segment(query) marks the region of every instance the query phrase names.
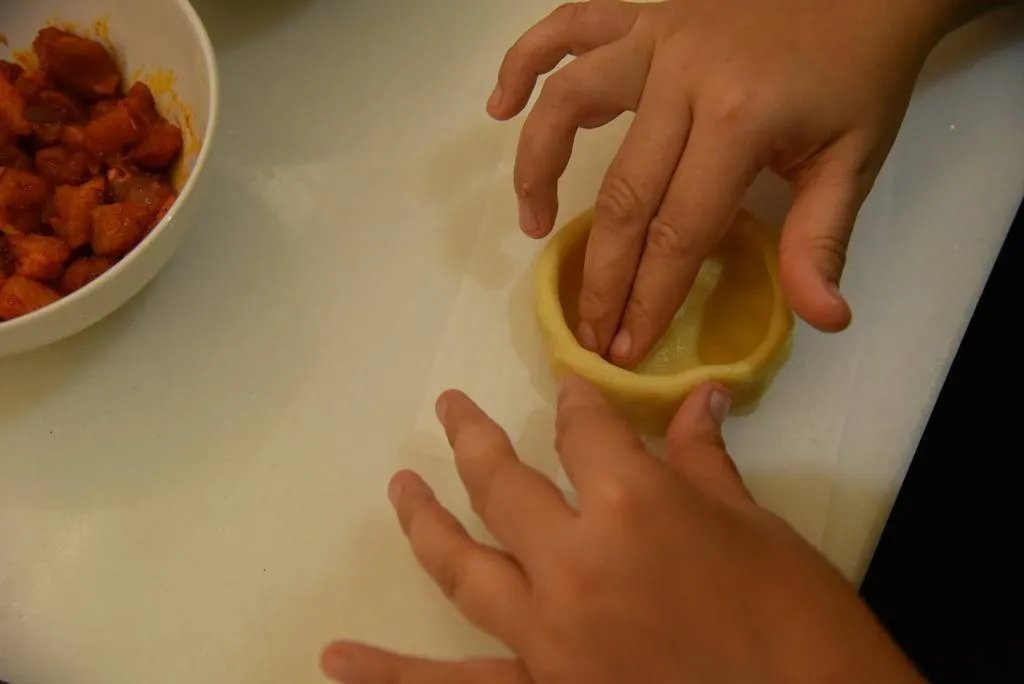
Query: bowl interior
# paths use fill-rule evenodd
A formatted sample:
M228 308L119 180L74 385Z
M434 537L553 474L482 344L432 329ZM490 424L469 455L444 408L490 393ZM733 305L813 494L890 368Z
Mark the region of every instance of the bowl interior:
M769 335L775 304L774 286L761 241L748 224L738 222L702 267L687 298L675 316L669 329L645 360L634 370L636 374L651 376L671 376L700 366L727 365L748 359ZM569 329L575 330L579 319L578 304L586 246L590 229L580 234L569 246L559 270L559 301Z

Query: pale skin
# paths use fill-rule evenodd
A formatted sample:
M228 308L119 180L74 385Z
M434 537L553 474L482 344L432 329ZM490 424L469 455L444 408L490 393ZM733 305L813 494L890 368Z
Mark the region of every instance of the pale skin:
M654 457L596 389L577 377L563 383L558 402L557 444L563 466L580 496L579 510L572 508L551 481L519 461L504 431L466 396L454 391L441 396L436 410L454 452L458 471L476 511L503 548L492 548L474 541L417 474L402 471L392 481L388 492L416 558L468 620L506 643L515 658L442 662L408 657L365 645L341 642L328 648L323 657L324 671L345 684L499 684L818 683L916 684L922 681L839 573L783 521L754 503L724 447L719 429L728 407L727 389L709 383L689 395L669 429L666 461Z
M598 192L592 238L587 249L577 337L582 345L627 368L639 364L661 336L686 295L701 264L727 230L750 183L761 170L770 169L792 183L793 203L782 229L779 264L783 288L795 312L820 331L841 331L851 322L851 311L840 290L840 280L855 219L900 128L916 77L934 44L966 15L997 4L992 0L683 0L649 4L598 0L562 6L528 31L508 50L487 109L497 119L507 119L522 111L539 75L552 71L568 53L578 57L549 76L522 128L514 176L522 231L538 239L552 231L558 210L557 183L567 164L577 129L601 126L629 110L636 116Z
M403 655L356 642L337 642L326 649L321 663L328 676L347 684L855 684L916 684L924 682L839 573L788 525L752 500L723 444L720 430L730 402L727 388L709 383L689 394L669 428L666 460L652 456L594 386L570 376L559 394L556 431L559 456L581 499L573 508L551 481L519 460L504 431L465 395L448 391L436 407L475 511L501 546L493 548L473 540L417 474L400 472L387 491L416 558L466 618L507 645L509 658L441 662ZM539 75L553 71L568 53L578 57L549 77L522 130L516 166L521 228L531 237L544 237L557 220L557 181L568 162L576 129L603 125L627 110L637 114L602 186L587 255L577 337L583 345L626 367L643 360L686 295L697 269L726 230L751 179L767 167L793 183L794 202L782 230L779 266L785 292L796 312L820 330L840 331L852 316L838 286L858 210L894 140L921 65L938 40L959 23L1001 3L990 0L683 0L641 5L596 0L560 8L527 32L508 52L487 110L502 120L522 111Z

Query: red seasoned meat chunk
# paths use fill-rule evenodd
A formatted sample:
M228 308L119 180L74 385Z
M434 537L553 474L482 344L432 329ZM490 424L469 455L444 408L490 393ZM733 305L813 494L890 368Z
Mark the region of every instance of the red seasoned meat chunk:
M0 286L2 286L3 282L14 273L17 261L13 246L10 244L9 239L6 233L0 232Z
M9 144L0 146L0 167L15 169L25 171L31 171L33 167L32 160L28 155L15 144Z
M125 102L134 115L138 116L147 123L156 123L164 121L157 109L154 97L149 87L144 83L140 81L134 83L129 89L125 96Z
M0 59L0 78L8 81L9 83L14 84L24 69L18 64L6 60Z
M48 195L48 187L46 181L35 173L9 168L0 168L0 226L8 225L23 233L33 232L38 229L41 222L41 212Z
M100 161L84 150L59 145L40 149L35 155L35 165L37 173L53 185L77 185L100 173L102 167Z
M15 274L37 280L52 280L60 277L64 271L64 267L71 254L71 248L62 240L58 238L39 235L23 235L13 234L8 236L9 243L13 248L16 259Z
M121 74L117 65L105 47L99 43L53 27L47 27L40 31L33 43L33 48L39 59L40 65L59 85L83 98L96 99L116 95L121 84Z
M83 143L87 150L102 158L110 158L119 153L125 148L138 142L142 139L143 132L142 123L134 117L127 106L122 102L100 117L93 119L84 127L83 134L84 138Z
M11 275L0 289L0 320L10 320L33 312L59 300L61 296L57 292L36 281L17 275Z
M70 294L90 283L115 265L116 260L106 257L93 256L80 258L69 265L65 271L60 283L61 289L64 294Z
M181 129L171 123L159 122L150 125L145 128L141 141L130 150L127 156L128 160L143 169L151 171L158 171L166 169L178 158L183 146Z
M43 89L35 96L26 99L25 115L31 123L69 123L81 121L85 118L86 112L82 105L70 96L55 89Z
M166 180L145 174L133 174L121 169L111 169L108 173L108 194L113 202L133 202L141 204L154 214L158 213L168 200L175 198L175 192L171 186Z
M53 208L54 216L49 220L54 233L68 243L71 248L78 249L91 242L93 233L92 226L93 211L102 204L106 185L104 178L95 178L80 186L64 185L57 187L54 195Z
M38 96L42 91L52 87L52 83L45 72L40 69L25 69L19 76L15 84L16 88L25 100L27 102Z
M25 108L26 106L25 99L15 86L4 78L0 78L0 124L17 135L24 136L31 133L31 125L26 116Z
M92 213L92 233L91 245L95 254L101 256L121 256L136 246L146 234L151 215L144 206L133 202L124 202L97 207Z

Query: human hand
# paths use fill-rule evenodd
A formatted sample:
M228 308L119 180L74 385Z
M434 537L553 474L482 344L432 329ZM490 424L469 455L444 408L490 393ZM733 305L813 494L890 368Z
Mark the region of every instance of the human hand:
M581 497L578 511L547 478L519 461L505 433L465 396L453 391L441 396L437 408L474 509L504 548L500 550L475 542L417 475L406 471L394 476L388 492L416 558L467 618L511 647L516 659L440 662L408 657L352 642L335 644L324 651L323 668L344 684L611 684L870 682L877 684L922 682L845 580L790 527L752 501L723 445L719 426L728 408L728 394L718 385L704 385L689 396L669 429L665 462L649 453L597 390L584 381L570 377L559 396L556 442L564 468Z
M822 331L840 331L849 324L852 314L838 287L857 213L894 141L923 61L956 16L957 5L977 5L981 0L715 0L671 0L650 5L594 0L564 5L525 33L506 54L487 111L497 119L509 119L525 107L539 75L552 71L567 54L579 57L548 77L521 131L514 176L523 231L538 238L551 231L558 210L557 183L569 160L577 129L603 126L627 110L637 113L599 191L595 219L586 253L577 337L582 345L627 368L639 364L664 333L689 290L700 267L734 219L745 190L761 170L770 169L792 183L793 201L782 231L779 257L782 286L796 313Z

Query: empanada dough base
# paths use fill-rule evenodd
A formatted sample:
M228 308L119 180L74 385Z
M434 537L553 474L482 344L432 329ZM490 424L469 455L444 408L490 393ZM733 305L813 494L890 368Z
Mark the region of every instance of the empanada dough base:
M689 295L668 330L648 357L633 371L621 369L580 347L572 333L578 321L578 303L583 263L593 212L586 212L566 225L551 241L538 260L535 282L538 318L552 367L557 378L572 370L596 383L638 429L651 434L662 434L686 394L703 381L716 380L730 386L737 411L756 403L787 357L792 319L778 283L774 236L754 218L743 211L714 254L703 265Z

